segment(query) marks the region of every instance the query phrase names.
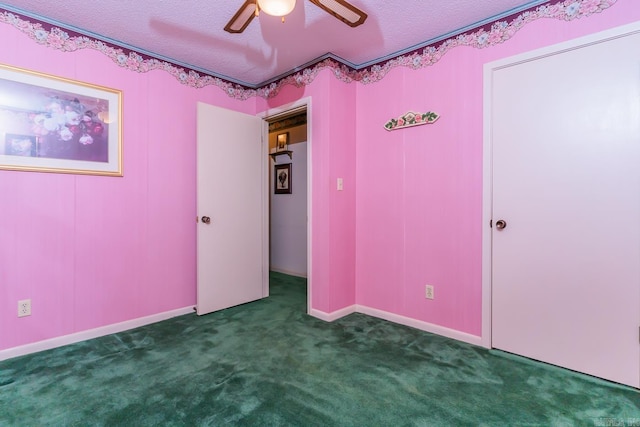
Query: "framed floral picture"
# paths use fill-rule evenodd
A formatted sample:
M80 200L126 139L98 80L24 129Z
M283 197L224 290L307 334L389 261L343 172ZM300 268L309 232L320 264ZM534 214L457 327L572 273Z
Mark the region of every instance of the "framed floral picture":
M122 92L117 90L9 66L0 64L0 169L26 171L122 176Z
M287 164L276 164L274 167L275 174L274 175L274 194L292 194L291 177L291 163Z

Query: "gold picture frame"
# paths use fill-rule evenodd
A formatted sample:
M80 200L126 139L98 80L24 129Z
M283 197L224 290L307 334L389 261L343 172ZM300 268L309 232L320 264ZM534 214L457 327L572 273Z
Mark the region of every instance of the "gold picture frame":
M122 176L122 92L118 90L65 78L0 64L0 168L5 170Z
M288 150L289 140L289 132L285 132L283 133L277 134L276 139L276 150L277 152L286 151Z

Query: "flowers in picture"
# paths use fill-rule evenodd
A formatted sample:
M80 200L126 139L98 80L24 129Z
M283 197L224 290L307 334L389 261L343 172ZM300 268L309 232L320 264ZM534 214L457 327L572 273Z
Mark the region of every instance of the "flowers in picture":
M52 97L45 103L44 110L31 115L32 131L39 138L38 151L38 157L44 157L96 161L106 161L106 151L104 135L106 130L104 122L100 118L93 110L89 109L76 98L72 99L66 99L59 97Z

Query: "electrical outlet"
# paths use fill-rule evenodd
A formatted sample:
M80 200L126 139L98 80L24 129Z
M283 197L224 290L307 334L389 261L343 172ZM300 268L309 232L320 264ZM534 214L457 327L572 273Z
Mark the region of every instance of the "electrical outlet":
M434 299L434 287L431 285L426 285L425 288L425 298L428 299Z
M18 317L23 317L32 315L31 314L31 301L32 300L28 299L26 300L22 300L18 301Z

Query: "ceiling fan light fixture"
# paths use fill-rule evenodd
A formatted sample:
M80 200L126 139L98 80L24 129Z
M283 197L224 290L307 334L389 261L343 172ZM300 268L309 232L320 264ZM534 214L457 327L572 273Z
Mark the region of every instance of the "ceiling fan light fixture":
M260 10L267 14L280 17L288 14L292 12L295 6L296 0L257 0L258 5Z
M258 16L260 10L262 10L267 14L283 18L281 22L285 22L285 16L292 12L296 4L296 0L245 0L243 4L240 8L223 29L230 33L242 33L254 18ZM367 19L367 15L365 12L351 4L349 0L308 0L313 4L322 9L339 20L351 27L356 27L363 24Z

